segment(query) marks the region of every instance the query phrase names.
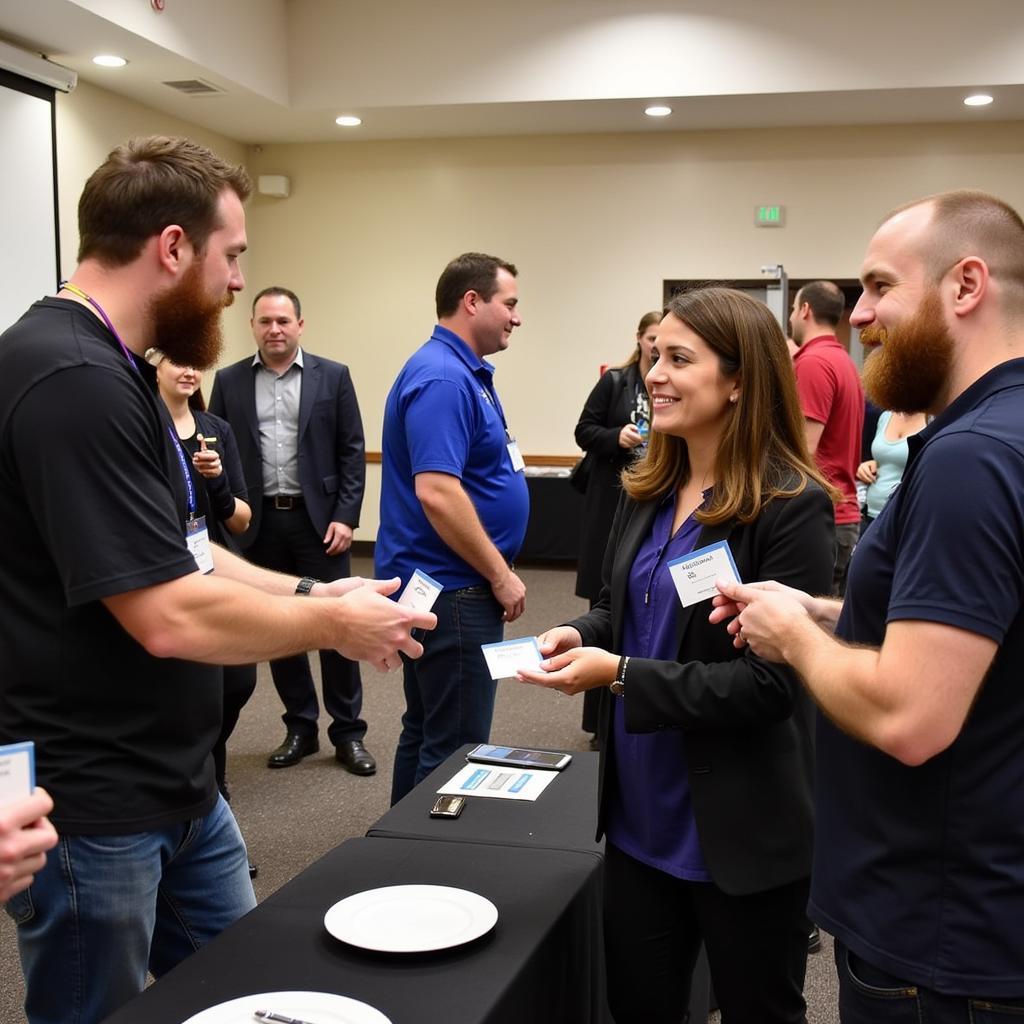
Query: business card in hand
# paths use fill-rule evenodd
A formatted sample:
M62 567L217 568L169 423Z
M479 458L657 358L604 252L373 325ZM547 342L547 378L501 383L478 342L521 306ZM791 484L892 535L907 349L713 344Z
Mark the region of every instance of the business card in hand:
M8 804L30 795L35 787L34 752L34 744L30 741L0 747L0 805Z
M411 607L418 611L430 611L438 596L444 587L421 570L417 569L413 573L410 579L398 600L399 604Z

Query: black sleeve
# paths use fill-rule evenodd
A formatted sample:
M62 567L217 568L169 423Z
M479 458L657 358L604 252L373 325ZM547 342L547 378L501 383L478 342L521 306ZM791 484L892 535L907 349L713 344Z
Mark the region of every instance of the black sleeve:
M336 446L339 485L336 505L330 520L344 523L353 528L358 527L365 486L365 444L360 411L348 367L342 365L337 387Z
M11 440L19 479L39 531L60 576L69 605L75 605L181 577L198 570L184 540L184 513L179 509L170 480L169 442L153 396L146 393L144 383L105 367L89 365L72 368L47 377L27 393L10 420Z
M592 451L601 456L617 456L621 450L617 440L623 424L607 426L610 411L620 389L621 376L613 370L608 370L600 378L588 397L575 429L575 440L578 446L586 452Z

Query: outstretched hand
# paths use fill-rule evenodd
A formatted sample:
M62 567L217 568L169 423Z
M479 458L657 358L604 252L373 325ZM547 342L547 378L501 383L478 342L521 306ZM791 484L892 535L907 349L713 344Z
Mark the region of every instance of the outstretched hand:
M516 675L519 680L557 690L567 695L574 695L596 687L610 684L615 678L619 661L618 656L596 647L577 647L544 660L539 670L522 669Z

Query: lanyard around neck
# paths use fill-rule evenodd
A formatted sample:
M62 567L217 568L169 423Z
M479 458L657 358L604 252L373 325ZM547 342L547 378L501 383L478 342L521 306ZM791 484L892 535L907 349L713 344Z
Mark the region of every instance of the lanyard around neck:
M138 370L134 356L122 339L105 311L97 301L81 289L66 281L60 284L59 290L67 290L86 301L97 311L106 326L116 339L132 368Z

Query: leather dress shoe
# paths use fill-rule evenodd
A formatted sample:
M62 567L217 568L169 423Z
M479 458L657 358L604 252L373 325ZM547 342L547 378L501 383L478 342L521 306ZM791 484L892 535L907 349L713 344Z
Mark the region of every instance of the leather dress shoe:
M808 938L808 954L818 953L821 949L821 941L820 930L817 925L812 925Z
M336 760L340 763L352 774L364 776L373 775L376 771L376 761L360 740L341 742L336 749Z
M258 867L250 861L248 863L248 872L250 879L255 879L258 874Z
M319 741L316 735L304 735L292 732L288 732L284 741L269 757L267 763L269 768L285 768L296 764L303 758L319 751Z

